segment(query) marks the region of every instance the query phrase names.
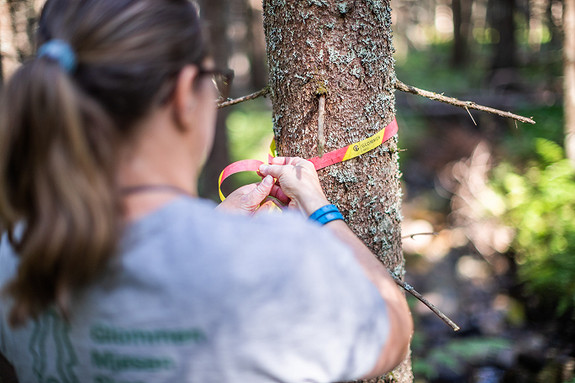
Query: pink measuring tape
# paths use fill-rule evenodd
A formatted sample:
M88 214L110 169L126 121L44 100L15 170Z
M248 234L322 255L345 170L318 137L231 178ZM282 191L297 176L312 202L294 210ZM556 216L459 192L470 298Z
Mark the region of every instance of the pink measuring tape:
M327 153L320 157L313 157L308 160L314 164L316 171L331 165L351 159L366 153L376 148L393 136L398 132L398 126L395 118L390 124L375 134L361 141L351 144L347 146ZM234 174L246 171L253 171L257 172L259 168L264 162L257 160L249 159L235 162L229 165L221 172L218 182L218 187L220 198L223 202L225 198L221 190L221 186L225 179Z

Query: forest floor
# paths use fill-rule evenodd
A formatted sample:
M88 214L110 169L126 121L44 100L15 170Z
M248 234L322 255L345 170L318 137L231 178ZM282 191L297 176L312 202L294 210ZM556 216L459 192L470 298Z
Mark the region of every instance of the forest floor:
M535 114L540 123L537 129L482 113L473 112L474 122L466 111L397 93L397 114L400 127L400 146L405 149L401 164L404 185L403 228L407 272L406 280L460 326L461 330L455 333L419 301L411 299L416 326L416 333L412 342L413 366L416 382L485 383L575 382L575 326L570 318L557 319L553 310L541 310L542 305L526 293L517 278L515 261L510 252L513 230L484 215L481 207L490 203L488 183L490 171L504 155L519 155L522 142L541 130L549 130L549 124L561 125L560 87L557 82L527 82L519 71L509 70L492 76L492 82L474 93L469 87L466 94L456 91L456 96L506 110ZM409 80L409 73L399 69L398 78L411 85L422 86ZM510 139L515 150L511 154L503 148ZM450 95L449 89L433 89ZM409 235L434 232L430 235Z

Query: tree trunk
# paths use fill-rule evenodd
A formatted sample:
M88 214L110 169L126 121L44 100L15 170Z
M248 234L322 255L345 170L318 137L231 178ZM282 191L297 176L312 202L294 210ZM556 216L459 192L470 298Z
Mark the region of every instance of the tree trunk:
M12 41L16 52L17 58L20 63L24 61L27 57L31 55L33 48L34 35L35 31L34 26L36 22L36 13L32 1L24 0L7 0L11 25Z
M246 0L246 17L248 44L247 49L251 65L251 85L254 91L264 88L268 84L265 45L265 39L263 35L262 24L262 17L261 0Z
M217 68L224 69L228 68L228 63L230 48L227 32L229 17L229 2L226 0L203 0L200 4L202 14L202 18L206 21L212 49L211 53ZM199 184L199 194L203 197L218 201L218 192L217 183L213 180L217 180L222 169L226 167L230 162L228 151L228 145L226 125L226 120L229 113L227 107L219 111L218 116L213 147L204 167Z
M517 63L516 60L517 45L515 32L516 26L515 20L516 0L490 0L488 3L488 17L491 27L499 33L494 47L494 53L492 61L492 69L507 68L515 68Z
M3 79L9 78L14 71L19 67L21 63L33 53L35 34L36 19L38 14L37 9L33 0L8 0L4 1L0 1L0 33L2 45L0 47L0 85Z
M332 0L310 0L304 1L264 0L264 19L273 109L274 132L280 155L308 158L318 155L318 123L319 95L326 95L325 118L325 152L343 147L371 136L393 120L395 111L394 82L395 78L392 41L390 0L343 2ZM381 260L391 270L401 277L405 271L401 245L401 193L399 178L397 140L393 138L369 153L348 161L336 164L319 171L320 178L329 200L340 208L351 228ZM412 382L409 357L392 375L371 381L389 382Z
M565 132L566 136L565 143L567 155L575 167L575 0L565 0L564 3L564 102L565 124Z
M2 47L2 43L3 39L1 31L2 25L2 21L0 18L0 89L1 89L4 83L4 77L3 58ZM1 7L0 10L1 12Z
M452 66L459 68L463 68L469 60L469 53L468 46L471 20L471 16L473 0L452 0L452 7L454 27L454 36L452 60Z
M546 5L545 16L546 20L546 24L551 32L551 40L548 45L550 50L556 50L561 48L561 44L563 40L560 27L561 23L561 19L556 18L553 11L554 7L561 7L562 5L561 0L548 0Z

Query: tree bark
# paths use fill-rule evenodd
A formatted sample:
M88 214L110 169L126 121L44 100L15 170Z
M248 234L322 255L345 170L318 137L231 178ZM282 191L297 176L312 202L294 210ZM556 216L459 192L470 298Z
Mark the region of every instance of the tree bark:
M564 3L564 103L565 125L565 144L567 156L575 167L575 0L565 0Z
M280 0L264 0L264 21L273 109L274 132L279 152L282 156L297 156L308 158L319 155L318 148L324 146L326 152L340 148L371 136L393 120L395 112L394 84L395 78L392 41L390 0L351 1L319 0L294 1ZM329 200L338 206L352 229L390 270L400 276L404 275L404 261L401 248L401 193L399 178L397 141L394 137L383 145L364 155L319 171L321 182ZM371 382L411 382L413 378L409 358L392 374ZM319 96L325 96L325 143L318 143Z

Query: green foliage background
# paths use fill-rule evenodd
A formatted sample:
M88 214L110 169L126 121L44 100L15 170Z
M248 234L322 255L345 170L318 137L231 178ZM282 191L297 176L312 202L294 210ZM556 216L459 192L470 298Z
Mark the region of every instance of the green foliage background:
M505 203L506 209L501 218L517 232L512 246L515 253L519 276L529 292L537 296L544 305L557 305L557 314L561 315L575 307L575 169L565 155L561 146L552 140L536 137L533 141L536 156L528 161L523 169L508 162L501 163L493 172L493 185Z
M232 162L247 159L256 159L266 162L270 144L273 138L272 123L272 116L271 107L266 105L266 99L260 99L234 106L227 119L226 123L230 154L230 158ZM242 185L254 182L258 182L262 179L254 172L243 172L231 176L229 181L225 182L227 190L231 191Z

